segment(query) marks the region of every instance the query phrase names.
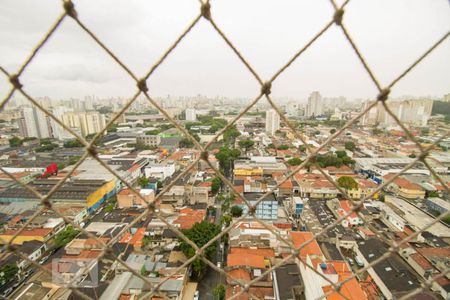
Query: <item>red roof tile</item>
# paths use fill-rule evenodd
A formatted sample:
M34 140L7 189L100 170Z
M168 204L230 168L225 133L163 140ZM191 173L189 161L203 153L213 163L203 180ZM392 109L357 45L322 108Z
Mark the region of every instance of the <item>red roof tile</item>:
M264 269L265 267L264 256L260 255L250 254L244 255L240 254L236 254L230 253L227 257L227 264L229 267L236 266L248 266L248 267Z

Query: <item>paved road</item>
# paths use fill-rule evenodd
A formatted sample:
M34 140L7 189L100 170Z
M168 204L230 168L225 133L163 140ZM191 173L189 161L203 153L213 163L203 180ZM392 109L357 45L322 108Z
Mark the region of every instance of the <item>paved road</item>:
M225 279L223 275L220 274L211 268L209 266L205 274L198 284L199 296L200 300L216 300L212 294L212 289L216 287L219 283L225 283ZM220 241L218 241L216 247L216 254L214 258L213 256L212 262L217 263L218 261L223 262L222 253L220 246ZM216 209L215 224L220 225L221 214L222 214L220 205L216 205ZM223 263L222 266L223 269Z

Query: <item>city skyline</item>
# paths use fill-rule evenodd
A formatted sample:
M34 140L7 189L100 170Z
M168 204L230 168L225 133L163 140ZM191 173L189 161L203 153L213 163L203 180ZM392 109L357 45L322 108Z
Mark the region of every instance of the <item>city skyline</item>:
M439 38L450 24L446 14L448 7L447 1L378 1L374 3L359 1L346 7L346 23L357 45L382 84L387 84ZM269 78L332 17L332 8L326 0L303 3L287 2L281 11L275 2L258 3L258 12L251 10L257 2L246 2L240 12L234 11L235 1L213 3L212 12L230 39L263 78ZM82 97L87 94L97 94L102 97L111 96L131 97L135 91L135 84L105 53L90 41L88 36L77 28L72 20L67 19L25 72L22 80L27 91L35 97L48 96L54 98ZM196 0L153 4L134 2L108 4L121 13L113 18L102 10L102 3L75 3L81 19L139 76L148 70L198 12ZM255 97L259 90L258 84L213 30L201 20L199 25L179 46L160 67L148 83L152 96L205 94L211 97L218 95L230 97ZM333 27L297 62L273 84L272 97L294 97L306 99L311 91L318 90L323 95L344 96L350 98L374 98L377 93L360 63L337 29ZM29 11L19 10L15 1L5 2L1 21L0 39L8 39L9 43L0 46L1 63L11 73L25 60L27 54L51 25L51 20L62 10L61 5L53 2L28 3ZM444 43L392 91L391 97L403 95L441 97L448 92L449 83L445 73L450 64L448 43ZM8 92L7 80L0 80L0 97ZM383 23L376 22L376 15L384 15ZM266 22L270 15L276 22ZM124 18L132 12L133 19ZM287 15L280 19L280 12ZM387 4L391 9L385 10Z

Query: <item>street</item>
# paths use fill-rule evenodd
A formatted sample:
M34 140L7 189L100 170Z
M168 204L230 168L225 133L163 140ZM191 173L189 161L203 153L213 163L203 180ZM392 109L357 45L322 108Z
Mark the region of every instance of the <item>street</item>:
M225 284L225 277L208 266L207 270L202 278L198 283L199 297L200 300L213 300L215 299L211 291L220 283ZM221 267L223 270L223 262L221 244L220 239L216 244L216 254L212 261L213 263L217 264L217 262L221 262ZM218 204L214 206L216 207L215 223L220 227L221 211L221 206L222 205Z

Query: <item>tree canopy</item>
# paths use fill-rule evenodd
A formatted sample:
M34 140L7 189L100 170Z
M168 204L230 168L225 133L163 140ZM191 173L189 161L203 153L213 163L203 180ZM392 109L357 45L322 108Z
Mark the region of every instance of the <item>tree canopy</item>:
M239 206L235 205L230 208L230 212L233 217L240 217L242 215L243 211L243 209Z
M234 141L239 135L240 137L240 131L235 128L237 127L233 125L233 126L224 131L223 136L224 141L227 143L234 143Z
M246 151L252 147L253 147L254 143L254 141L253 140L245 139L247 140L242 140L238 142L239 146L245 150Z
M9 138L9 143L10 147L18 147L22 145L23 141L23 140L18 137L15 136L10 139Z
M149 179L144 176L141 177L137 179L139 180L137 181L139 185L141 188L145 188L149 183Z
M220 188L222 184L222 180L218 177L215 177L214 179L213 177L211 189L212 193L216 193Z
M199 247L201 247L211 240L214 237L220 233L220 228L218 225L204 221L200 223L195 223L191 229L182 230L183 232L188 239L189 239ZM195 255L195 250L185 241L180 238L180 248L186 256L186 257L190 258ZM197 258L192 262L193 270L199 275L206 270L206 264L201 260ZM204 256L208 259L212 258L216 251L216 243L212 243L211 245L204 250Z
M351 141L347 141L346 143L345 141L345 149L352 151L353 151L357 148L356 147L355 143Z
M233 161L240 156L241 153L239 149L231 149L228 147L221 147L218 153L214 154L216 158L219 162L220 167L225 174L228 175L230 171Z
M352 189L356 189L358 188L358 184L352 177L348 176L341 176L337 181L338 185L343 188L347 190Z
M292 157L294 158L291 158L288 160L287 161L288 164L292 166L297 166L301 164L302 162L302 160L301 159L297 157Z
M288 150L289 148L289 146L284 144L277 146L277 149L280 150Z
M222 284L218 284L214 289L213 287L212 294L214 295L215 299L221 300L225 299L226 290L224 285Z
M77 139L74 139L66 141L63 145L64 148L70 148L83 147L83 144Z
M55 240L55 244L57 247L61 247L64 246L74 239L79 233L80 232L72 227L74 226L68 225L66 229L61 231L56 235Z

